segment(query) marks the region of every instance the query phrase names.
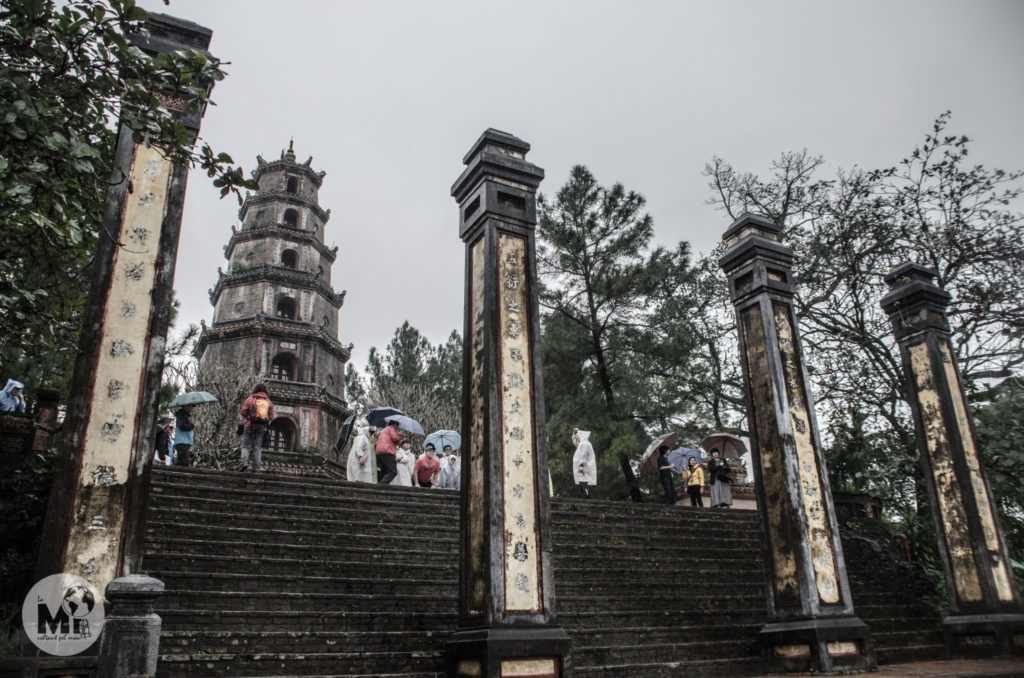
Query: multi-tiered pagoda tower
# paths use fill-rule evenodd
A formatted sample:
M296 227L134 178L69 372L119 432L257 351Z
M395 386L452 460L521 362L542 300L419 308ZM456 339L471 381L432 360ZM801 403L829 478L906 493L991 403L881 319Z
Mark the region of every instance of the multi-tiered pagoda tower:
M327 456L336 440L340 422L350 414L344 396L344 368L352 350L338 341L338 318L345 292L336 293L331 285L331 267L337 256L337 247L327 248L322 237L331 212L320 207L317 194L326 172L311 169L312 158L298 164L291 143L279 160L268 162L257 155L258 167L251 173L260 186L254 195L248 193L239 213L241 229L232 228L232 236L224 251L229 263L227 272L219 271L219 279L209 295L214 306L213 326L205 327L200 342L201 360L235 364L266 382L278 417L271 423L272 448L281 451L316 451Z

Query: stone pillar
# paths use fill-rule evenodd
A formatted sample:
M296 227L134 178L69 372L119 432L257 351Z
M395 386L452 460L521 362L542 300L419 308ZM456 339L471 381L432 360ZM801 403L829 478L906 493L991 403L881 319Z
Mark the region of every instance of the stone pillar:
M82 576L102 591L114 578L137 571L142 553L144 490L153 456L157 405L166 336L172 311L173 281L188 167L170 162L157 146L134 142L131 128L120 125L110 186L94 264L95 272L84 314L77 361L69 394L61 453L62 460L52 488L37 570L40 576L64 571ZM150 15L147 35L132 35L132 43L151 54L188 48L205 53L212 33L201 26L164 15ZM186 127L197 135L203 111L189 115L185 101L155 91L165 107L179 114Z
M719 263L728 277L731 298L736 310L758 509L764 540L769 621L759 633L767 659L790 671L833 672L868 669L876 665L870 630L854 613L836 519L820 444L810 384L806 374L793 305L792 250L778 242L779 227L767 220L747 213L734 222L723 235L728 248Z
M892 323L906 373L906 389L914 420L919 456L935 526L938 550L947 582L950 610L943 622L947 644L952 652L1024 652L1024 619L995 505L975 440L975 434L951 346L946 311L951 296L933 283L936 271L907 262L889 272L885 279L891 290L880 302Z
M109 602L110 607L107 613L101 636L97 675L109 678L155 678L159 652L159 642L162 620L154 611L154 605L165 589L162 581L143 575L130 575L113 580L106 588L105 596Z
M451 189L460 206L460 235L466 246L466 280L463 425L464 456L461 513L459 630L447 644L446 671L452 677L572 676L569 637L555 622L547 466L541 372L539 313L535 251L536 191L545 173L524 159L530 145L509 134L488 128L463 159L467 167Z

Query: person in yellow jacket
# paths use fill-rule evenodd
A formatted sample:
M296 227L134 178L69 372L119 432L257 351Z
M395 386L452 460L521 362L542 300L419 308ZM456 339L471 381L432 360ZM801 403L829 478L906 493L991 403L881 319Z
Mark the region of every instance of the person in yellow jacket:
M696 506L703 507L701 494L704 483L704 469L699 464L696 458L691 456L689 459L688 466L683 475L692 506Z

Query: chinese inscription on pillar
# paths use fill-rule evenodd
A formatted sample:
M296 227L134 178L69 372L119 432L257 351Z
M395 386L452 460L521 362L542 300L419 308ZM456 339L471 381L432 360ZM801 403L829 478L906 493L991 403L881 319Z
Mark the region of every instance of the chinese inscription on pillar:
M91 410L84 436L81 477L86 485L76 494L65 570L77 573L94 583L102 591L107 583L117 577L124 515L121 500L129 474L137 430L137 417L148 351L147 337L160 236L172 166L155 147L137 145L127 185L133 188L126 196L118 240L123 245L118 248L102 328L101 343L90 400Z
M506 610L537 611L542 607L539 583L536 474L532 434L534 427L532 408L529 338L529 324L523 309L528 308L525 262L526 239L522 237L503 233L498 235L498 260L500 307L500 361L502 377L501 399L502 407L502 475L505 503L503 520L504 532Z

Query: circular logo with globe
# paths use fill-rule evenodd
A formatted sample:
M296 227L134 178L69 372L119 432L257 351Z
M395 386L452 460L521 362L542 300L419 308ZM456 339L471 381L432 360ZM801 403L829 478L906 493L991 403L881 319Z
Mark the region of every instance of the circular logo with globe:
M57 656L68 656L80 653L87 649L99 638L104 622L104 607L98 591L85 579L69 573L63 573L48 576L35 584L25 598L22 609L22 618L24 629L29 639L42 651Z

